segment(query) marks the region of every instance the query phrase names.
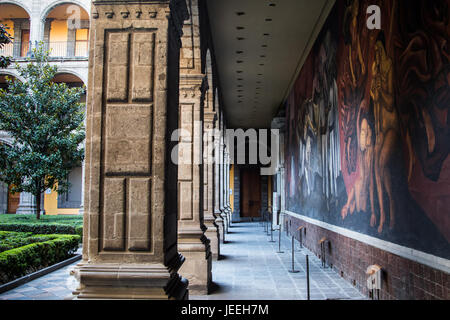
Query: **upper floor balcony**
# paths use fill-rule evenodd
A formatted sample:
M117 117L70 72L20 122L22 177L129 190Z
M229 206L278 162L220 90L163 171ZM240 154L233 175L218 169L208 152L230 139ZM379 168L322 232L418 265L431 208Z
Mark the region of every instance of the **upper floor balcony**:
M51 41L53 42L46 41L41 42L44 47L44 49L50 51L50 57L56 59L71 59L75 60L80 59L88 59L88 40L76 40L74 41ZM32 49L38 46L38 42L33 43L29 41L24 42L18 41L13 41L13 42L5 45L0 50L0 55L12 57L14 61L18 62L33 57Z
M88 54L89 22L89 16L86 10L79 5L71 2L70 0L62 2L55 1L54 5L44 6L32 11L23 3L17 2L16 4L8 3L4 3L0 0L0 24L4 25L12 38L13 42L4 46L0 51L0 54L11 57L17 62L25 61L26 58L32 58L32 49L42 42L45 49L50 51L50 56L56 60L87 60Z

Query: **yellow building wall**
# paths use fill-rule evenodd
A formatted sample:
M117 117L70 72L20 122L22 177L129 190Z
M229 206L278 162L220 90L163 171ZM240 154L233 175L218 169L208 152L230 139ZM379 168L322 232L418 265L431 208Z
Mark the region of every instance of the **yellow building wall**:
M76 41L84 41L88 40L88 30L90 29L77 29L76 32Z
M70 215L79 214L79 209L59 209L58 206L58 193L52 189L51 193L47 194L47 191L44 195L44 209L46 213L46 215Z
M7 32L12 36L10 37L14 37L14 24L12 20L0 20L0 24L2 24L6 27L8 27ZM20 39L17 39L15 40L20 42Z
M234 178L234 165L231 165L230 172L230 189L232 190L232 194L230 196L230 201L231 211L234 212Z
M66 53L67 49L68 31L67 20L55 20L51 22L50 34L49 39L50 42L51 56L59 56Z

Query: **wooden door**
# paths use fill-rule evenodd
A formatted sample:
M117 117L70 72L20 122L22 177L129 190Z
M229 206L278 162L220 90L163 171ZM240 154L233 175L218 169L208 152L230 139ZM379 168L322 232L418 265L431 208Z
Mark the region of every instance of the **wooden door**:
M9 188L8 197L8 205L7 212L11 214L17 213L16 212L20 202L20 193L16 193L14 194L10 191L11 187Z
M22 30L21 43L21 57L25 57L27 54L29 50L30 32L30 30Z
M241 175L241 183L240 187L241 195L241 217L260 217L261 205L261 178L259 169L243 169Z

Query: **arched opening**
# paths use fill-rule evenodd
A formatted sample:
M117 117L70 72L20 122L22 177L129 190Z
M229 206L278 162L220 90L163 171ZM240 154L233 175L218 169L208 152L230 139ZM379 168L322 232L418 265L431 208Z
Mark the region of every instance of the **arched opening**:
M26 10L18 5L8 3L0 4L0 24L2 24L6 27L8 32L13 39L11 43L5 45L0 50L0 55L12 57L16 58L25 57L30 54L30 16Z
M70 3L63 3L55 6L50 9L44 17L44 21L43 40L47 49L50 50L50 57L88 57L89 16L85 9L76 4Z
M44 197L44 206L46 214L52 215L61 214L78 214L81 205L82 189L82 167L80 163L80 166L73 168L68 177L70 185L68 192L63 194L59 194L51 189L46 191ZM77 76L71 73L63 72L55 75L52 82L59 83L65 83L69 88L80 87L84 85L83 81ZM86 103L86 95L83 94L80 100L81 103Z
M12 193L10 188L13 186L8 186L5 182L0 181L0 214L4 214L9 213L13 214L16 213L18 207L20 202L20 193ZM3 136L0 140L0 146L4 145L8 145L10 144Z
M63 72L56 74L54 78L53 77L53 82L58 83L64 83L69 87L71 88L78 87L80 88L84 86L84 82L77 76L71 73L66 72ZM84 93L81 98L80 101L82 103L86 103L86 94Z
M8 78L14 81L18 80L14 75L8 74L0 74L0 89L7 90L8 90L8 84L7 80Z

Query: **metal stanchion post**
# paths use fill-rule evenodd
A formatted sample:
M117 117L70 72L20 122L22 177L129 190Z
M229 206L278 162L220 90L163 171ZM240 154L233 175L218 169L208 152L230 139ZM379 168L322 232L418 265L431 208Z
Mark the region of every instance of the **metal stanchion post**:
M306 255L306 268L307 278L306 276L307 280L307 300L310 300L310 287L309 270L309 255Z
M288 222L287 220L285 224L286 232L286 236L290 235L289 234L288 232L289 232L288 228L289 230L288 226Z
M279 230L279 249L277 253L284 253L284 251L281 251L281 224L278 230Z
M265 213L264 216L264 232L267 233L268 224L267 221L267 213Z
M271 230L270 234L271 236L271 240L268 242L273 243L277 242L275 240L274 242L273 235L273 230L274 232L272 224L270 228Z
M298 273L301 271L295 270L294 265L294 261L295 257L294 254L295 250L294 245L294 236L292 236L292 270L289 270L290 273Z

